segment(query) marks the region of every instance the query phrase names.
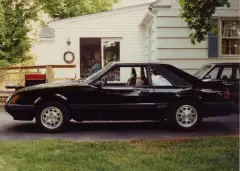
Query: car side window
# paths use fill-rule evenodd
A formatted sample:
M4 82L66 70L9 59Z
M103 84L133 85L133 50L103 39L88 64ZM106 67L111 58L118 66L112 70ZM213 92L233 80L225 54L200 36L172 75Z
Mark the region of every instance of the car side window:
M217 79L217 78L219 71L220 67L214 67L205 77L205 78L210 79Z
M231 67L224 67L221 74L220 78L223 80L232 80L233 78L232 79L233 75L233 68Z
M138 66L134 67L134 66L129 67L121 66L113 69L108 72L102 77L104 81L104 86L125 86L129 87L134 86L147 86L149 85L149 81L146 70L146 67L142 66ZM98 81L100 81L99 79Z

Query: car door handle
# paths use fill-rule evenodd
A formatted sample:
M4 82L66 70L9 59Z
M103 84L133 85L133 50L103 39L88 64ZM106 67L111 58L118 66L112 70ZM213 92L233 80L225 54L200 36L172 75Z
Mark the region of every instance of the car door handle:
M231 83L227 83L224 85L229 86L233 86L235 84Z
M150 91L148 90L141 90L141 95L149 95L150 93Z

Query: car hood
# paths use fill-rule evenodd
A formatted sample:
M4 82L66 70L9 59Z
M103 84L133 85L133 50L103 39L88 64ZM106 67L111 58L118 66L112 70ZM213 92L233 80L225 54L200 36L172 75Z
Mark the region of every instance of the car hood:
M37 90L43 89L56 88L62 87L77 86L85 86L88 84L84 83L84 81L82 80L75 80L71 81L61 81L52 83L48 83L42 84L26 87L21 89L16 92L17 93L28 91Z

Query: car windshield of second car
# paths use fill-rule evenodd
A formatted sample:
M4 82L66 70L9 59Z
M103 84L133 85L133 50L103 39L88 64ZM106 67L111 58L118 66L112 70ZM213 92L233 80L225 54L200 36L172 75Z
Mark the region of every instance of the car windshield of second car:
M203 67L194 74L195 77L200 78L201 78L201 77L205 72L211 68L211 65L207 65Z

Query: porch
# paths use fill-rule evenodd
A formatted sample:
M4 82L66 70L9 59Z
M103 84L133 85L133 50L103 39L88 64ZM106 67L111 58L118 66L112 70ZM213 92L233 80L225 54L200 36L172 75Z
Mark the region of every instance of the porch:
M14 90L9 90L4 86L13 84L15 85L24 86L25 84L25 75L28 74L45 74L47 82L50 83L54 82L72 80L76 79L76 74L73 73L71 76L65 77L60 77L55 74L57 71L59 74L59 71L63 73L68 70L76 69L76 65L41 65L37 66L27 66L15 67L11 67L4 69L5 68L0 68L0 105L6 104L6 100L10 94L14 92Z

